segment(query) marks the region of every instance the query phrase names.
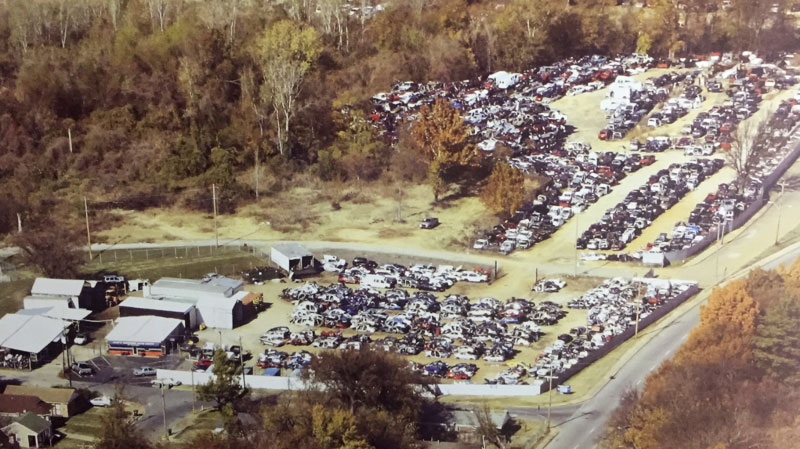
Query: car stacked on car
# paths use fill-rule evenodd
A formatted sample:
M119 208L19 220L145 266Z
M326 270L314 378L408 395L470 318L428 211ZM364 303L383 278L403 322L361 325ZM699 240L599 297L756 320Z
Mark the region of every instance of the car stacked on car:
M576 247L580 249L621 251L654 221L653 220L675 204L687 193L709 176L719 170L724 164L723 159L698 159L691 162L682 164L673 164L667 169L663 169L650 177L648 183L629 193L624 200L605 212L600 221L590 226L577 240Z
M506 221L490 230L484 231L472 248L483 250L497 250L503 254L507 254L517 249L526 249L548 238L572 217L611 191L611 186L615 185L628 174L654 162L656 158L633 153L593 152L588 144L580 142L571 142L563 149L552 153L513 158L511 164L525 171L535 172L550 177L552 181L541 190L533 203L527 203Z
M636 323L637 309L640 320L690 288L694 283L676 281L654 280L641 283L621 278L614 278L607 280L580 297L570 301L567 307L587 310L587 325L574 327L569 334L559 335L552 344L546 347L538 357L535 365L527 369L528 374L540 380L546 380L550 376L556 376L570 368L594 351L605 345L613 336L618 335ZM525 367L517 367L518 371Z
M560 305L546 300L537 305L523 298L512 298L504 302L492 297L481 297L472 301L464 295L449 295L441 300L433 293L421 291L410 292L398 288L382 291L366 288L354 290L341 284L335 284L325 287L314 282L283 291L284 298L293 302L292 320L297 323L298 317L311 315L316 317L303 322L310 326L334 328L317 332L310 328L304 331L292 332L285 326L274 327L265 332L260 339L263 344L278 347L286 344L333 349L348 349L357 350L369 344L404 355L423 354L428 357L437 359L484 360L490 362L503 362L515 356L518 346L528 346L540 339L543 334L541 326L554 325L568 313ZM470 365L450 366L430 363L429 375L465 379L475 374ZM286 367L287 354L274 349L268 349L258 357L260 367ZM369 335L376 332L403 334L372 341ZM351 328L359 333L348 338L343 336L340 328ZM330 316L340 317L335 322L326 320Z
M643 85L630 78L619 78L610 89L608 99L601 104L601 108L605 111L608 124L597 134L600 140L620 140L647 115L654 107L658 103L667 99L673 85L684 80L686 75L674 72L650 79ZM657 126L661 126L661 121L657 118Z
M372 98L374 109L369 119L380 129L379 134L390 142L396 141L396 133L403 121L415 119L418 108L424 105L433 103L436 98L446 99L455 107L461 109L467 121L473 126L472 137L480 149L491 154L497 142L516 150L522 150L533 144L541 148L555 142L554 138L564 133L563 120L544 104L567 94L572 95L595 90L605 86L621 74L630 75L640 72L653 65L653 60L645 55L634 55L611 58L598 55L574 58L535 68L519 73L500 72L486 77L450 83L429 82L424 84L407 81L393 83L391 92L377 94Z
M763 178L772 173L794 149L788 142L789 133L800 121L800 107L796 107L799 100L793 99L781 103L764 132L755 138L754 144L758 153L760 148L767 149L768 157L760 159L756 164L748 182L740 191L736 183L721 183L715 193L708 194L704 200L696 205L686 221L678 222L669 234L663 233L655 240L645 247L643 251L660 252L667 252L687 249L700 241L710 232L717 232L722 223L729 223L726 227L726 232L730 230L730 224L743 212L761 196Z

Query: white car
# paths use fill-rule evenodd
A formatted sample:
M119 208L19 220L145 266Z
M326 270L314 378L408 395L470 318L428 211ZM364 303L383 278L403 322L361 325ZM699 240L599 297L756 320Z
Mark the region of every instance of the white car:
M474 249L482 250L487 248L489 243L488 240L484 239L479 239L477 240L476 240L473 246Z
M163 387L161 386L170 387L179 386L183 383L178 380L170 378L165 378L161 379L153 379L150 384L155 387ZM210 371L211 367L210 367L205 371Z
M485 274L479 273L475 271L467 271L462 273L462 279L469 282L487 282L489 277Z
M91 405L98 407L107 407L111 406L112 400L112 399L106 396L99 396L101 397L97 397L90 400Z

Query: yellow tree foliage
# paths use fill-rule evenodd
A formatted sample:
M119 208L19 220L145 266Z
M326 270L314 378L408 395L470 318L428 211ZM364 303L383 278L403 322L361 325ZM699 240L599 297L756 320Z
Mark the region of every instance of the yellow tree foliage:
M663 426L670 418L669 414L665 409L658 407L653 409L647 410L641 407L636 407L633 411L630 422L631 424L625 435L625 440L637 449L662 449L660 442L660 434Z
M481 195L481 200L488 209L497 214L503 213L511 215L521 206L525 198L524 181L524 175L517 169L512 167L505 162L501 162L495 166Z
M355 416L349 410L337 409L330 409L320 404L315 404L312 409L312 417L313 437L317 447L321 449L368 449L372 447L366 441L363 436L359 433Z
M468 142L469 128L461 116L458 110L452 107L448 101L440 98L436 100L432 107L425 105L420 109L418 118L415 122L412 129L412 136L422 150L423 156L429 163L429 181L433 189L434 197L438 202L439 195L445 192L447 186L444 176L449 169L460 166L473 165L479 160L475 147Z
M737 279L721 287L715 288L709 298L707 305L701 308L700 317L701 325L710 325L718 323L730 326L739 332L751 335L755 329L756 319L759 314L759 306L747 290L747 283L745 279Z

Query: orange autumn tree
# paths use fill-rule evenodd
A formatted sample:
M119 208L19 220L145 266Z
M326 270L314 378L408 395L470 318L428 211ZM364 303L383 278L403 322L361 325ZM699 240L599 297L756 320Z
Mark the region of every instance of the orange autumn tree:
M714 289L708 300L708 304L702 307L700 313L700 325L692 331L686 343L682 345L676 356L677 363L707 363L720 361L743 362L750 360L752 353L752 340L760 310L759 305L748 292L746 279L732 281L725 285Z
M496 214L505 214L512 215L523 203L525 198L524 177L521 171L504 162L496 164L481 194L481 200L487 208Z
M421 149L424 158L429 163L428 180L432 188L435 202L447 189L447 175L452 169L477 164L478 156L475 146L468 142L469 132L469 126L464 121L459 111L451 106L447 100L439 98L435 102L432 107L425 105L420 108L419 115L412 128L412 136Z

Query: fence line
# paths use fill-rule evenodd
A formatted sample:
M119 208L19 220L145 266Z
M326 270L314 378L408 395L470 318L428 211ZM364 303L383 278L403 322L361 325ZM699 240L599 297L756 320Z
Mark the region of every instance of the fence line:
M477 384L440 384L435 386L438 395L462 395L492 397L535 396L542 392L540 385L499 385ZM295 391L308 389L308 385L300 378L289 376L279 376L245 375L245 383L248 388L253 389L284 391ZM191 386L193 381L195 386L203 385L214 379L214 375L209 373L193 373L189 371L157 369L156 379L171 379L180 381L182 385ZM237 376L237 382L241 379Z
M775 185L780 178L796 161L800 155L800 143L794 149L776 168L773 172L764 179L759 197L745 209L745 211L729 223L724 233L728 233L742 226L766 204L768 203L768 193ZM667 252L663 253L669 262L683 261L705 249L717 240L716 232L715 228L711 228L703 239L688 248L681 250ZM800 125L797 125L789 135L793 135Z

